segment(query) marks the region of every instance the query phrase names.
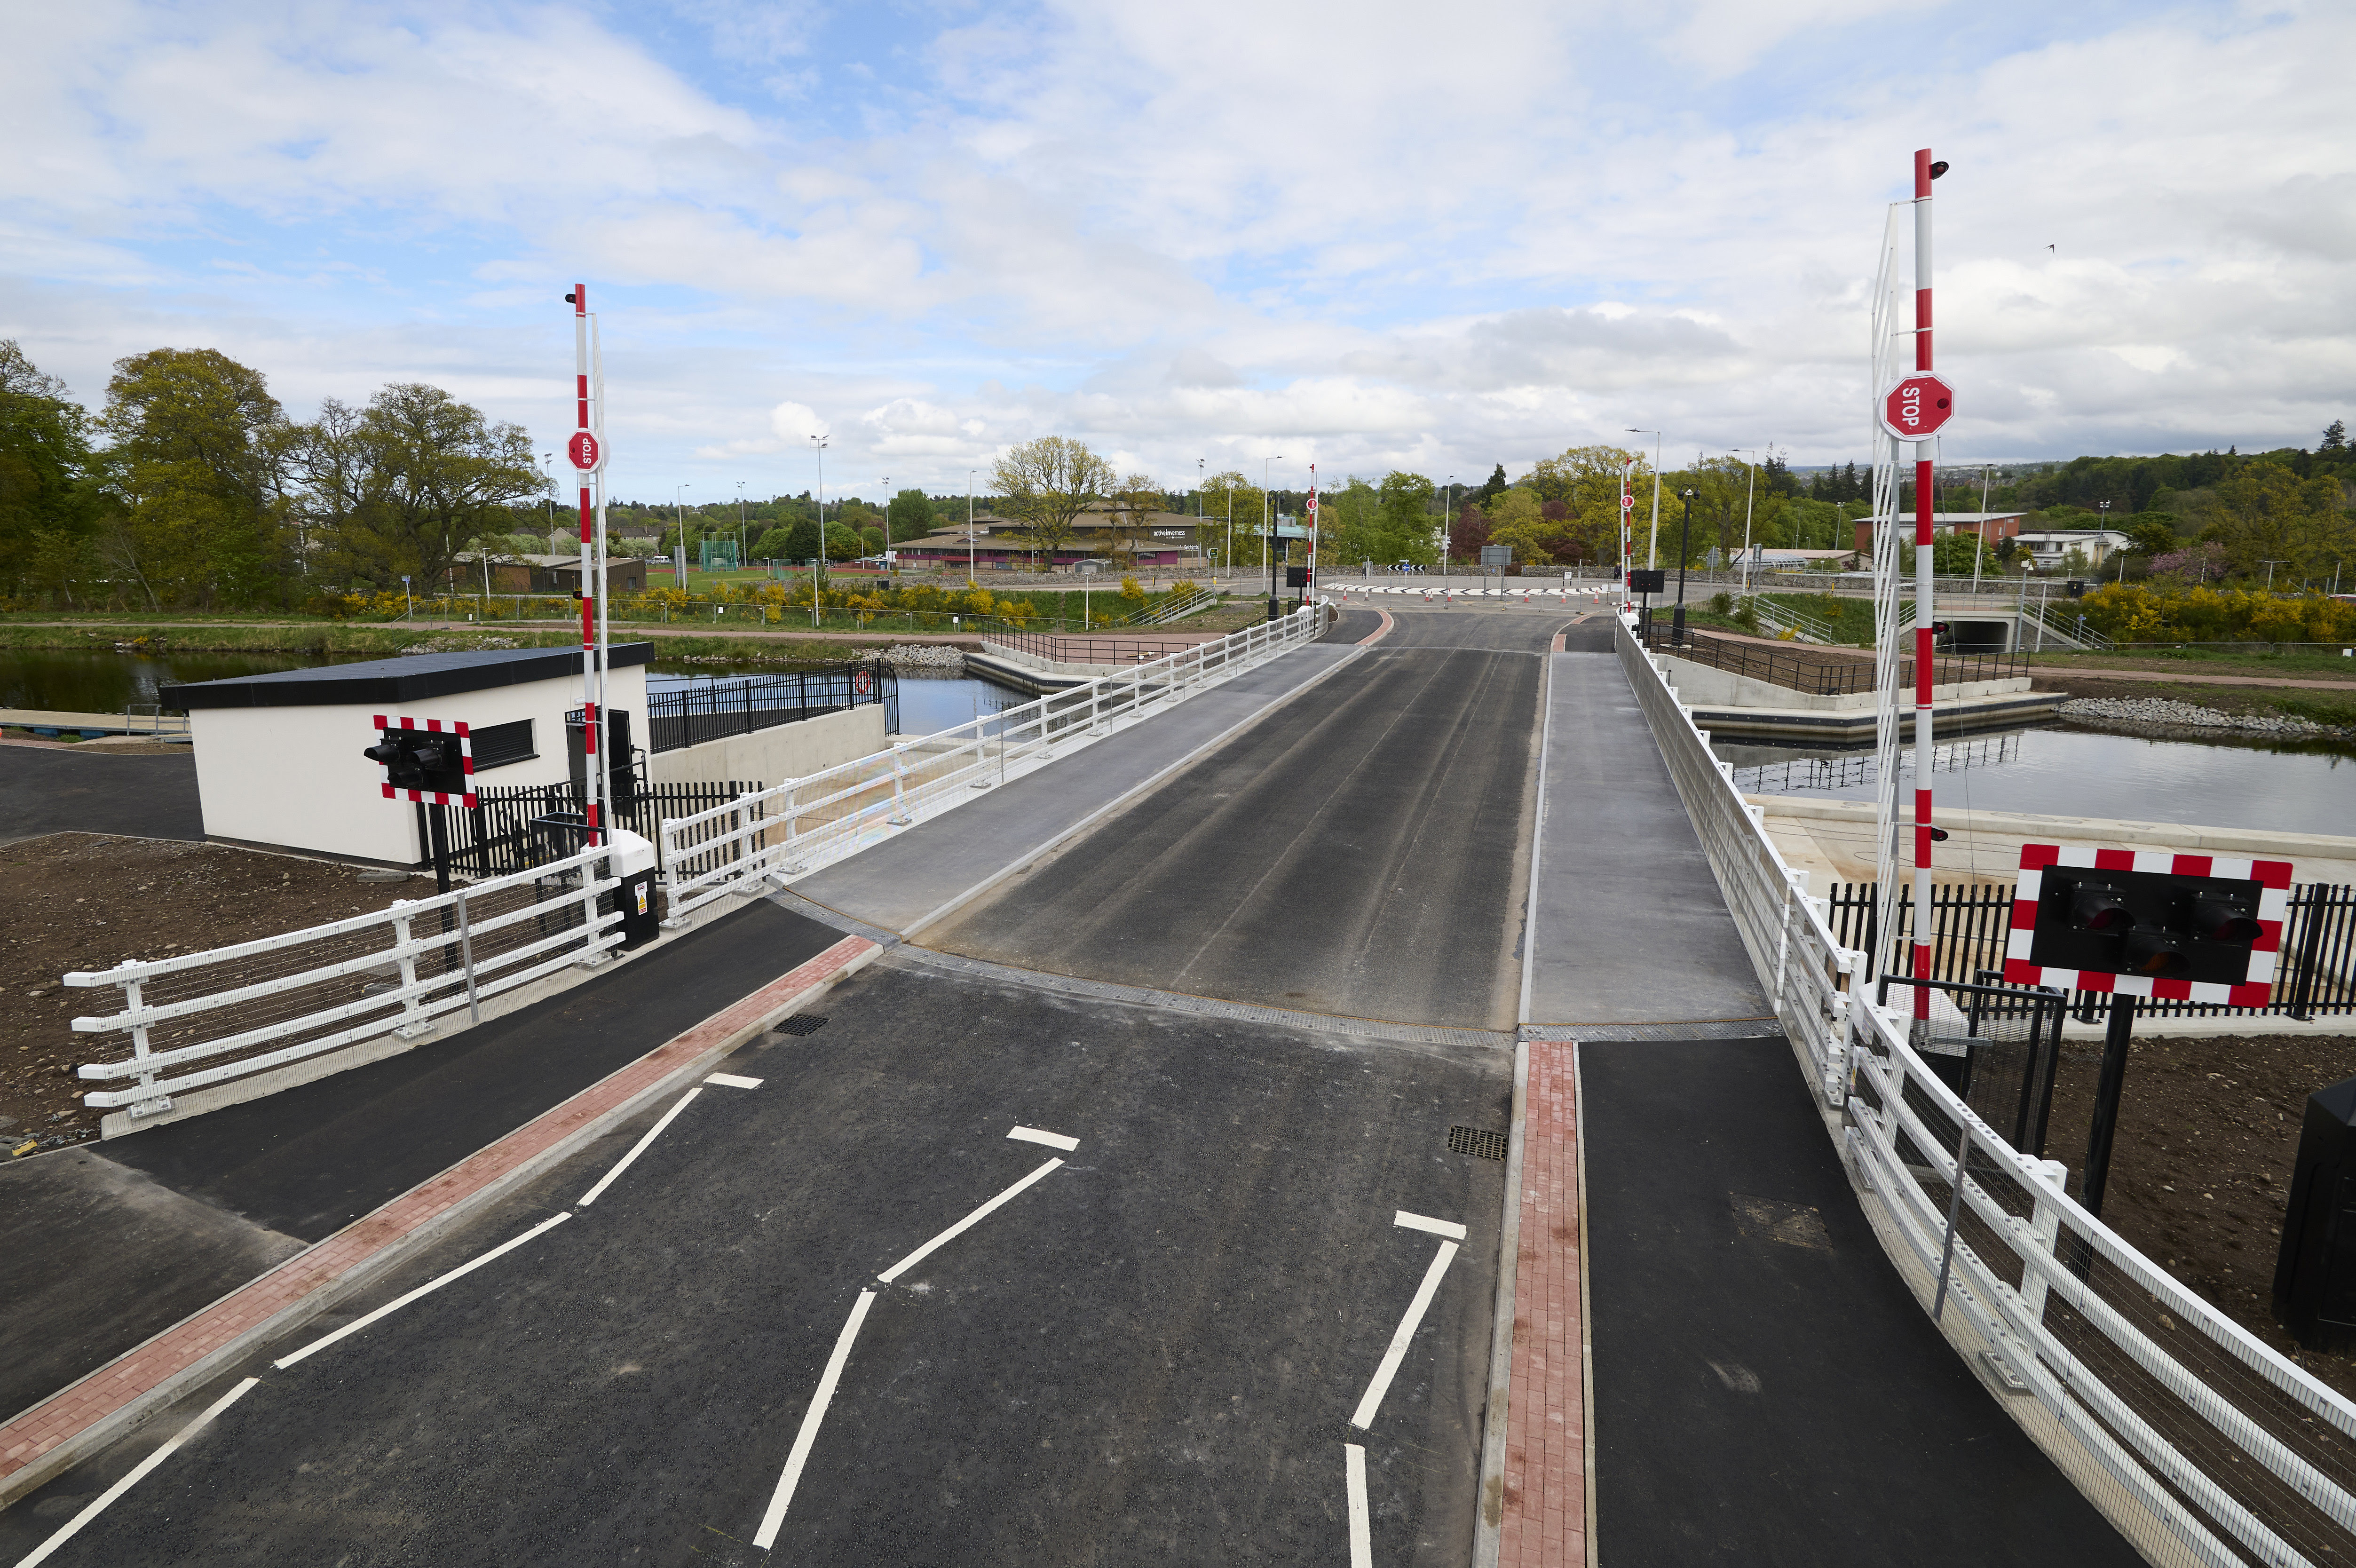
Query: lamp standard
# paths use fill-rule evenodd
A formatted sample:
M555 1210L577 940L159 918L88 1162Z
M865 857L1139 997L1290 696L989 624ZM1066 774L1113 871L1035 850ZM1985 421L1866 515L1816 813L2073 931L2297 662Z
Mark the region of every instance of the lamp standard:
M1684 503L1684 519L1680 540L1679 584L1673 618L1673 645L1682 647L1686 639L1686 614L1687 561L1689 550L1690 525L1692 504L1699 492L1689 486L1678 493Z
M1443 493L1442 562L1442 578L1448 575L1452 527L1452 493L1454 481L1451 474L1447 479Z
M1654 493L1651 510L1651 530L1648 550L1647 569L1657 568L1657 547L1658 516L1660 499L1662 447L1661 432L1638 430L1634 427L1624 427L1628 433L1655 435L1656 444Z
M1280 611L1276 564L1277 560L1274 517L1269 489L1269 467L1275 460L1280 460L1282 455L1264 457L1263 473L1263 499L1264 533L1269 576L1268 607L1268 619L1272 623L1280 618Z
M974 531L975 527L975 498L974 482L978 470L969 468L969 519L968 534L969 554L969 586L972 585L975 573Z
M740 516L738 565L741 570L746 564L747 558L746 521L744 492L746 481L735 481Z
M550 470L550 481L551 489L547 497L547 522L552 553L554 542L554 528L552 520L553 487L552 470ZM542 454L544 470L552 463L553 452L546 452Z
M812 564L813 607L813 628L820 624L819 597L826 546L823 471L823 454L830 443L827 437L812 434L809 438L813 442L817 456L818 482L817 502L818 544L817 553Z
M1760 449L1732 448L1729 450L1746 454L1751 457L1746 489L1746 510L1743 552L1743 565L1740 581L1741 590L1746 596L1750 592L1749 581L1751 553L1751 534L1757 460Z
M680 533L674 585L684 591L687 579L687 551L689 541L683 509L683 489L692 487L690 483L675 486L675 508Z

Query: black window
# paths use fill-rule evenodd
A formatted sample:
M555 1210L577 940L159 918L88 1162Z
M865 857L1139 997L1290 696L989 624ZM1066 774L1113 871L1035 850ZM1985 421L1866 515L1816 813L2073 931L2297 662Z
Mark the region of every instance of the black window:
M475 728L470 731L471 754L476 773L534 758L533 722L529 718L506 724Z

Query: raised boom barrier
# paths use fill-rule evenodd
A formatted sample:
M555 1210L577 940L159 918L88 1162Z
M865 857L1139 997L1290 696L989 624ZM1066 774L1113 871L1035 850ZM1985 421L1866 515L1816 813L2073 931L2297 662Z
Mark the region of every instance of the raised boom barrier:
M1860 993L1866 955L1839 946L1826 920L1826 907L1784 862L1708 741L1622 620L1618 653L1751 957L1823 1104L1838 1117L1837 1135L1864 1208L1898 1269L1959 1353L1974 1360L2027 1431L2151 1562L2222 1568L2345 1563L2356 1558L2356 1407L2184 1287L2064 1193L2062 1166L2025 1157L1954 1095L1909 1044L1907 1017Z
M1288 616L1055 693L937 734L903 740L884 750L660 824L659 848L669 926L682 926L701 908L730 893L750 895L837 862L966 797L961 791L1001 786L1074 747L1088 745L1317 638L1326 625L1323 606L1311 606Z

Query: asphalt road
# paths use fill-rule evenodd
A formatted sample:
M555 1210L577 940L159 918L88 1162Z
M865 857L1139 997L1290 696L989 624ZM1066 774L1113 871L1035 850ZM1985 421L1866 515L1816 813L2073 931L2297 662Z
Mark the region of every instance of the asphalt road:
M193 757L112 756L20 746L0 746L0 843L54 832L74 831L143 837L199 840L204 837Z
M1262 1004L1424 1025L1511 1028L1519 997L1518 942L1545 649L1571 617L1559 609L1514 607L1471 612L1395 609L1396 628L1350 664L1135 804L925 935L926 945L1029 969Z
M1033 988L901 970L888 960L836 990L817 1034L756 1042L724 1066L759 1088L706 1087L589 1208L575 1201L654 1124L650 1112L408 1260L366 1293L182 1403L184 1416L252 1376L260 1383L49 1558L53 1564L582 1563L1074 1563L1348 1562L1344 1440L1365 1445L1372 1560L1387 1564L1468 1562L1504 1167L1446 1150L1451 1125L1505 1126L1509 1058L1492 1049L1408 1047L1055 997ZM157 1447L174 1423L160 1423L0 1514L0 1563L17 1560ZM1468 1228L1365 1432L1348 1424L1445 1240L1393 1221L1399 1209ZM873 1291L770 1554L754 1545L846 1321ZM278 1358L562 1213L553 1229L283 1371ZM880 1272L1051 1159L1064 1163L887 1284ZM1008 1139L1017 1124L1079 1140L1069 1152Z

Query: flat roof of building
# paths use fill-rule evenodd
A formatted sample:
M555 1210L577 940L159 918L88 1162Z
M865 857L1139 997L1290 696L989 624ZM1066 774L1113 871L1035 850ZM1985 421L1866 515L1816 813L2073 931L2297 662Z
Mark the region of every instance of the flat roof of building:
M581 650L558 648L436 652L163 686L157 699L167 709L280 707L339 704L397 703L579 675L582 664ZM637 641L610 648L610 668L625 668L649 663L654 644Z

